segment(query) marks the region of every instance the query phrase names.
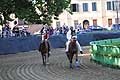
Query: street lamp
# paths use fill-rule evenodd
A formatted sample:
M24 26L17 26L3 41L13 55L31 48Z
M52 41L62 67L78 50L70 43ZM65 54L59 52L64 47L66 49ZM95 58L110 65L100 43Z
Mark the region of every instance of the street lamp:
M115 2L116 8L116 13L117 17L116 22L118 26L119 23L119 13L118 15L119 9L120 1L116 0Z

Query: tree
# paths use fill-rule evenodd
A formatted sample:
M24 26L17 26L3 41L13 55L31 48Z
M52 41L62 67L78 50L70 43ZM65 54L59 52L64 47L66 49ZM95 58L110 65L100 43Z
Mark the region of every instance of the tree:
M38 15L41 17L42 17L42 22L43 24L47 24L50 25L52 21L52 17L54 17L54 19L58 19L58 16L64 11L62 10L66 10L70 12L70 8L69 3L70 5L71 0L43 0L45 1L41 0L36 0L35 6L39 9L40 12L41 10L41 14Z
M31 20L31 16L32 16L36 17L37 15L36 16L37 12L36 14L35 9L32 3L32 1L24 0L2 0L0 3L0 13L4 16L4 20L0 22L6 23L6 20L13 20L10 18L10 14L14 13L16 16L17 17L20 19L24 19L28 21ZM32 18L33 20L33 17Z
M22 19L29 22L34 23L36 23L41 22L40 18L35 9L35 7L32 2L33 1L23 0L15 0L15 12L14 12L17 18L18 17L20 19Z
M33 23L37 23L46 24L50 25L52 21L52 17L55 17L53 18L58 19L59 13L60 15L63 11L64 10L68 8L69 9L68 7L70 3L71 0L35 0L34 4L33 5L33 0L1 0L0 5L0 15L1 13L4 17L4 20L0 22L6 23L5 22L7 21L5 20L11 20L10 18L10 14L14 13L16 16L17 17L20 19L22 19L29 22ZM36 9L39 9L37 10L41 13L37 13ZM1 21L1 17L0 19Z
M1 23L5 23L6 20L9 20L10 18L9 18L9 15L14 12L13 11L14 11L14 6L13 7L14 3L13 0L2 0L0 1L0 14L2 14L4 16L4 21L1 21ZM2 16L0 15L0 19ZM1 20L2 20L2 19Z

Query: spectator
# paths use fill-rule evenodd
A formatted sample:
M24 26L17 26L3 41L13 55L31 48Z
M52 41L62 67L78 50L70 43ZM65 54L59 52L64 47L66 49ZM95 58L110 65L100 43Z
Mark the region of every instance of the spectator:
M0 25L0 37L2 37L2 25Z
M113 26L111 25L110 25L105 28L108 30L112 30Z
M19 27L17 26L15 26L12 31L12 32L16 38L17 37L20 36L19 33Z
M2 37L10 37L11 33L10 32L9 22L8 21L2 29Z

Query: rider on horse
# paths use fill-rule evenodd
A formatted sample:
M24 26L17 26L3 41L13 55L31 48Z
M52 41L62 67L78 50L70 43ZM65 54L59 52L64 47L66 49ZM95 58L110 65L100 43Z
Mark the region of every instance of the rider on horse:
M41 32L42 38L42 42L45 41L47 41L48 45L50 45L49 41L48 42L49 36L49 31L47 27L48 26L46 26L42 28ZM50 56L50 46L48 48L49 52L48 50Z
M76 38L76 40L78 39L77 38L75 30L74 31L73 27L70 27L70 29L67 33L67 37L68 41L66 43L66 53L68 53L70 41L75 38ZM79 41L76 41L77 47L78 45L78 51L82 54L83 54L82 49L79 43L77 42ZM74 37L74 38L71 37L75 36Z

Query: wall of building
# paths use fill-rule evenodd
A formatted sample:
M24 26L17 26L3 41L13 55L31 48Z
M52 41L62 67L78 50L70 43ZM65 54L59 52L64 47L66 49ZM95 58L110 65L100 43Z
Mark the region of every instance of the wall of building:
M107 10L107 1L114 1L112 0L72 0L71 3L72 4L78 4L79 6L79 12L73 12L73 15L70 14L66 11L65 11L59 16L59 20L53 20L53 25L54 29L56 26L56 22L60 22L60 26L62 26L64 23L69 26L74 26L74 20L78 20L78 23L81 23L83 26L83 22L84 20L88 20L91 26L92 24L93 26L93 20L96 19L97 21L97 25L105 27L106 26L108 26L108 19L112 19L112 23L115 24L116 12L116 11L111 10ZM83 12L83 3L88 3L88 10L87 12ZM92 11L92 2L96 2L97 6L97 11ZM120 13L119 16L120 18Z

